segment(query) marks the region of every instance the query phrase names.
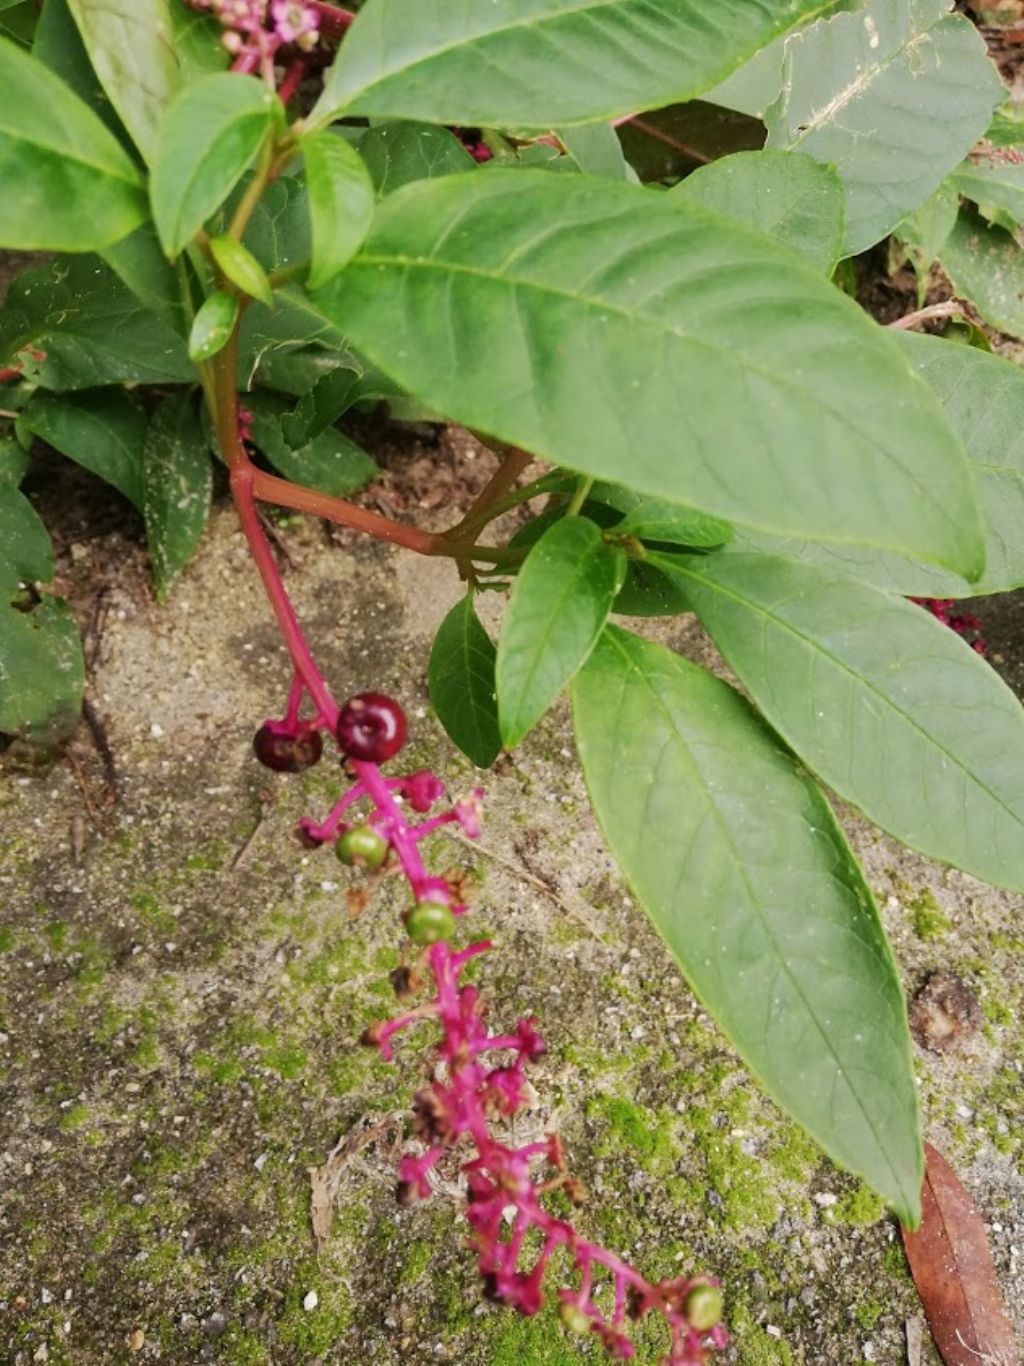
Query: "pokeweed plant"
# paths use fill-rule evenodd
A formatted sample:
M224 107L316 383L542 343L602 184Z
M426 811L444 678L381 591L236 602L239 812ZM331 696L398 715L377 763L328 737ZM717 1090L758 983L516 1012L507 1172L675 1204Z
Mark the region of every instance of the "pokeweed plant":
M546 1192L577 1189L557 1140L512 1150L492 1127L525 1102L525 1066L543 1047L532 1020L493 1036L461 968L487 945L461 947L461 878L428 874L417 848L423 834L454 820L476 833L480 792L417 825L445 792L436 774L384 776L405 735L398 703L369 692L338 707L297 621L260 521L260 504L298 510L452 562L468 589L440 626L429 661L430 698L453 741L482 769L527 735L567 687L587 786L610 849L687 978L763 1086L837 1161L865 1178L909 1225L918 1221L923 1158L903 994L875 901L819 781L907 845L1005 887L1024 889L1024 719L1017 701L971 646L907 598L960 599L1024 584L1024 376L1010 363L950 340L880 328L842 289L851 256L896 233L926 270L962 193L981 200L975 147L1013 146L1004 90L973 27L939 0L718 0L493 0L476 6L366 0L357 13L298 0L50 0L0 9L2 244L60 254L15 279L0 317L2 573L0 731L58 741L76 722L85 674L70 609L43 588L54 572L48 537L20 487L35 436L108 481L144 514L158 596L165 596L202 536L218 457L296 673L284 715L259 728L255 756L275 770L301 771L334 739L355 784L332 813L300 834L368 872L400 868L412 891L399 996L431 995L369 1036L386 1053L404 1023L435 1018L444 1068L415 1102L414 1149L402 1162L400 1198L427 1195L430 1172L448 1149L467 1146L468 1213L487 1289L531 1314L553 1256L569 1257L562 1316L627 1358L626 1311L664 1315L673 1363L696 1363L724 1343L718 1289L703 1277L653 1284L548 1210ZM441 533L393 521L346 498L373 476L373 460L334 425L351 408L385 399L396 414L462 422L499 456L499 468L463 520ZM610 619L695 612L743 687L739 689ZM509 593L496 647L475 613L477 593ZM503 545L479 540L512 507L528 517Z

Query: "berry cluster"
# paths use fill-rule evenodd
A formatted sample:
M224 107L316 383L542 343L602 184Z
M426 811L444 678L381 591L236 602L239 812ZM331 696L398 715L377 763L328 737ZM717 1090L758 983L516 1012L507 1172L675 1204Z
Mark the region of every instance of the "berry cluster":
M461 1168L467 1187L467 1220L487 1296L531 1316L541 1309L550 1260L560 1250L571 1266L573 1284L557 1291L561 1316L568 1330L597 1336L614 1360L629 1360L636 1353L625 1322L654 1312L667 1323L670 1345L663 1366L701 1366L728 1341L721 1320L722 1294L712 1279L690 1278L652 1282L608 1250L581 1237L572 1223L548 1210L544 1197L559 1189L575 1205L586 1201L585 1187L570 1174L558 1135L518 1147L509 1146L494 1130L533 1102L526 1068L544 1054L545 1046L532 1017L521 1018L511 1033L491 1034L477 987L461 980L466 965L492 946L483 940L456 950L451 942L466 907L466 879L454 872L440 878L429 875L419 852L419 841L445 824L456 822L472 839L480 834L481 789L434 817L427 814L444 795L444 785L429 769L387 778L379 766L396 756L405 740L407 722L397 702L379 693L363 693L309 723L299 718L304 686L297 678L284 720L266 722L254 740L257 758L277 771L300 771L321 758L323 728L332 730L354 782L323 822L301 821L299 834L311 848L332 842L342 863L378 876L400 870L413 894L403 922L412 949L391 980L404 1011L371 1027L362 1040L392 1061L394 1035L416 1023L433 1018L441 1030L432 1082L414 1096L412 1131L416 1147L400 1160L397 1197L404 1206L431 1195L430 1175L451 1150L469 1149ZM360 801L369 802L369 814L352 825L345 819ZM541 1250L527 1257L530 1232ZM425 819L409 821L406 808Z

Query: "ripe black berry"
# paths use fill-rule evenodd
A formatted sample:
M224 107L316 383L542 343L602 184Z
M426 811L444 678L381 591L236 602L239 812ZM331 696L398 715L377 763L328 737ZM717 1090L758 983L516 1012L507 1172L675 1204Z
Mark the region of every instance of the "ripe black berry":
M406 735L406 719L403 711L394 699L380 693L363 693L350 698L342 708L339 718L337 732L338 743L346 755L358 761L380 764L393 757L403 745Z
M317 763L322 755L322 740L319 732L311 728L306 728L296 732L281 722L267 721L257 732L254 738L253 746L256 758L267 767L280 772L298 773Z

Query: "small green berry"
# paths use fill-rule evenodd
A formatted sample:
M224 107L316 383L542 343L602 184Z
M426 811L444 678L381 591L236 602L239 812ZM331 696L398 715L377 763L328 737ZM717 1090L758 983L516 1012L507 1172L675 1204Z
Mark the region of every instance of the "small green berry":
M584 1334L590 1332L594 1324L594 1319L580 1307L564 1300L559 1306L559 1314L564 1327L570 1332L576 1334Z
M455 929L455 918L450 908L442 903L431 901L421 901L410 910L406 917L406 928L410 938L415 944L430 945L450 938Z
M692 1328L699 1333L707 1332L721 1321L723 1309L723 1299L721 1289L705 1282L691 1288L686 1296L683 1307L684 1316Z
M380 867L386 859L389 847L388 841L378 832L368 825L364 824L345 830L336 841L335 850L337 857L343 864L374 870Z

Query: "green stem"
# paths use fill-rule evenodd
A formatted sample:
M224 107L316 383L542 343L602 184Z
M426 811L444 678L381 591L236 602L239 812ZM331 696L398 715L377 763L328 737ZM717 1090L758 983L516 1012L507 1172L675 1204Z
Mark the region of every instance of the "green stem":
M591 477L582 477L567 507L566 516L572 516L578 515L593 487L595 480Z

